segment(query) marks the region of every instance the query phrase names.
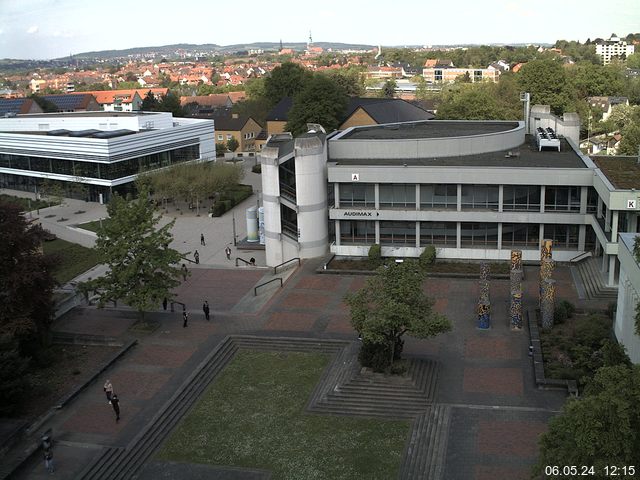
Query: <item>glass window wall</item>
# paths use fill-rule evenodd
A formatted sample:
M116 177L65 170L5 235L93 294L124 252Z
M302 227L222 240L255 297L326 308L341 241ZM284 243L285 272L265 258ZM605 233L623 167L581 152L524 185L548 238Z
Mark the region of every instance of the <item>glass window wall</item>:
M580 187L573 186L567 187L555 187L547 186L545 190L545 211L570 212L580 212Z
M429 245L442 246L456 247L457 227L456 222L420 222L420 246L425 246Z
M462 247L473 248L471 247L497 248L498 232L498 223L481 223L461 222L461 243Z
M517 224L503 223L502 228L502 248L519 247L524 247L537 248L539 244L539 224Z
M577 249L578 245L578 241L579 225L553 224L544 224L544 237L553 240L553 247L563 249Z
M352 206L361 206L373 208L375 207L375 184L365 184L367 183L360 184L356 183L350 184L344 183L346 184L340 184L339 188L340 194L340 204L341 208Z
M441 185L425 184L420 185L420 205L421 209L457 209L457 184L443 184Z
M503 211L540 211L540 186L512 185L504 185L503 190Z
M375 221L370 221L340 220L340 240L341 244L375 244Z
M416 222L400 221L380 221L380 245L398 245L411 246L415 247L416 243Z
M499 194L499 187L496 185L462 185L462 196L461 203L462 209L471 209L494 210L498 210Z
M379 184L379 193L380 197L379 202L381 208L387 207L394 208L415 208L416 202L416 184Z

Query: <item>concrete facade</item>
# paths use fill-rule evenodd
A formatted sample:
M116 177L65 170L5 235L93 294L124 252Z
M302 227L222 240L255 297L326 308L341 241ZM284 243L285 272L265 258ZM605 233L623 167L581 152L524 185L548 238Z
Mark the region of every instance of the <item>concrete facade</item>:
M624 233L620 235L618 257L620 264L620 271L617 306L614 330L617 340L624 345L631 360L635 363L640 363L640 337L636 332L635 320L636 312L636 306L640 301L640 267L633 252L636 234Z

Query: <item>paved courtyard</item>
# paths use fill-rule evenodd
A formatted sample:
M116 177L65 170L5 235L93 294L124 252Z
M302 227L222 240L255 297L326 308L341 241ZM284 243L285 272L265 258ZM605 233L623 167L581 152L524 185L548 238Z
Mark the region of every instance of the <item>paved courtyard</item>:
M254 313L243 312L242 304L253 302L253 287L269 275L265 270L241 268L193 268L191 277L176 290L179 300L185 303L190 313L189 327L182 328L181 311L158 311L149 315L160 326L150 334L136 334L128 329L137 319L130 310L107 308L100 310L90 307L74 310L57 322L55 329L60 331L106 335L127 339L137 336L139 343L92 384L72 403L58 412L49 422L59 443L56 458L59 478L72 478L86 466L103 446L126 446L153 417L200 362L226 335L235 333L356 340L356 335L349 325L349 312L343 300L345 293L360 288L367 278L362 276L315 274L318 261L307 261L289 277L282 289L275 288L263 294L262 306ZM508 280L491 281L492 327L488 332L475 329L474 307L478 291L476 280L439 278L426 280L425 291L434 297L436 309L449 317L454 323L454 331L430 340L407 339L404 353L440 361L441 369L435 401L453 408L447 440L446 461L443 479L528 478L529 470L537 455L537 439L549 420L561 407L565 399L565 393L538 390L534 385L531 361L527 354L528 332L510 332L507 322ZM102 384L109 377L121 399L122 419L117 423L102 391ZM563 297L578 302L570 275L560 267L557 277ZM30 462L16 478L39 478L45 476L39 457ZM530 296L524 300L531 305L534 300L536 269L527 267L525 290ZM204 298L210 302L213 319L207 323L200 308Z

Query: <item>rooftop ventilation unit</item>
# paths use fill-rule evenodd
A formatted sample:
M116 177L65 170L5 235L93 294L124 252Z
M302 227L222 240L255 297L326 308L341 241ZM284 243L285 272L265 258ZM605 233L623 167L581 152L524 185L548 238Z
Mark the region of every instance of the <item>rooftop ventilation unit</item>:
M538 127L536 130L536 141L539 152L544 148L554 148L560 151L560 141L553 129L549 127L545 129L542 127Z

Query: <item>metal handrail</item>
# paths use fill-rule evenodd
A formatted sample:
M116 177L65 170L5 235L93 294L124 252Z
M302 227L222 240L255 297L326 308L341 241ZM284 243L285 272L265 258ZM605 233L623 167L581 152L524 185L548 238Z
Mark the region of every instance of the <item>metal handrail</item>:
M243 259L239 257L236 257L235 262L235 266L238 267L238 260L239 260L245 264L251 266L252 264L250 262Z
M578 259L582 260L583 259L579 257L590 257L592 256L592 252L590 251L585 251L574 257L569 260L569 263L573 263L578 261Z
M268 284L279 280L280 282L280 288L284 287L283 286L283 282L282 278L278 277L279 278L275 278L254 287L254 296L257 296L257 289Z
M274 274L278 273L277 272L277 268L278 268L285 265L286 264L297 260L298 262L298 266L302 265L301 264L301 260L299 257L295 257L295 258L290 259L274 267Z

